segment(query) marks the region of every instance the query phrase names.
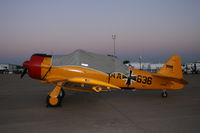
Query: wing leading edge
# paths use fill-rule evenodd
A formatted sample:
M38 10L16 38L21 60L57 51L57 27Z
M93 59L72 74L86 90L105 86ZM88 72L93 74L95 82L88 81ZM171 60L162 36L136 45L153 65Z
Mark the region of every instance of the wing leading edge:
M61 78L56 78L50 79L46 81L42 81L42 83L50 83L54 85L59 86L66 89L70 89L72 90L88 92L93 91L97 92L106 91L110 91L114 89L122 89L119 87L114 85L101 81L94 79L79 77L76 77L72 78L65 79ZM61 83L63 84L58 85L58 83L62 82Z

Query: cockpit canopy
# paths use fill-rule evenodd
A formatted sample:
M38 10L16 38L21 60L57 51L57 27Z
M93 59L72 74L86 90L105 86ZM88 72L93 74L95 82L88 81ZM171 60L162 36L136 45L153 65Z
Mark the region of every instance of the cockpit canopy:
M129 69L128 67L121 62L118 58L111 56L102 55L89 52L87 52L83 50L77 50L72 53L68 55L56 55L52 56L52 64L54 67L63 66L80 66L94 69L102 72L107 73L119 72L124 74L128 73Z

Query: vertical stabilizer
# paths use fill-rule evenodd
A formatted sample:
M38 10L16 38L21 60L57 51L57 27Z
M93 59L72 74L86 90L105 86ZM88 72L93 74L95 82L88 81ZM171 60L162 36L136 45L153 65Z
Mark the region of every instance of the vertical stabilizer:
M184 76L182 74L181 61L180 56L176 55L173 55L167 62L157 73L157 74L164 75L164 76L176 78L180 79Z

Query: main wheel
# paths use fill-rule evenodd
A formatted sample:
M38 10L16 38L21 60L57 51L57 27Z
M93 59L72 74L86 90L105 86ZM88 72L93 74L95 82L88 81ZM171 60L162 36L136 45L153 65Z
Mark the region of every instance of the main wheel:
M164 98L166 98L168 95L169 94L165 91L161 93L161 96Z
M62 98L64 98L65 94L64 90L62 89L64 88L61 88L59 96Z
M58 96L59 97L50 97L48 94L47 99L47 108L49 106L54 107L62 105L61 104L61 102L62 98Z

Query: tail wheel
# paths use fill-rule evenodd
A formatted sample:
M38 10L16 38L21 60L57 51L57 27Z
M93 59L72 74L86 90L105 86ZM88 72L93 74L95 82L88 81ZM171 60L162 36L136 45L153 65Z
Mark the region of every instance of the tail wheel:
M48 94L47 99L47 108L48 106L55 107L62 105L61 104L61 99L62 101L61 97L57 96L59 97L50 97Z
M63 88L61 88L59 96L62 98L64 98L65 94L65 92Z
M161 93L161 96L164 98L166 98L168 95L169 94L165 91Z

